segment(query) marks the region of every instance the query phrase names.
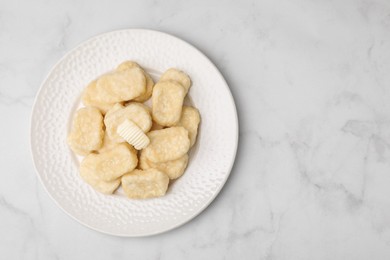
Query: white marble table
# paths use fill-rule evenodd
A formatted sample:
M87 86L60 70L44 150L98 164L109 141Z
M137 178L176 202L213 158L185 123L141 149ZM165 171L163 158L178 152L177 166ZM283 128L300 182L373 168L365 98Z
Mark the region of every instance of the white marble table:
M0 112L1 118L0 153L1 176L0 183L0 259L300 259L390 259L390 2L386 0L358 1L297 0L293 1L137 1L20 1L2 0L0 4ZM227 184L212 205L193 221L171 232L147 238L120 238L101 234L84 227L63 213L47 195L36 177L29 151L29 118L34 97L43 78L58 59L77 44L96 34L122 28L150 28L174 34L195 45L213 60L227 79L237 104L240 121L240 145L235 166Z

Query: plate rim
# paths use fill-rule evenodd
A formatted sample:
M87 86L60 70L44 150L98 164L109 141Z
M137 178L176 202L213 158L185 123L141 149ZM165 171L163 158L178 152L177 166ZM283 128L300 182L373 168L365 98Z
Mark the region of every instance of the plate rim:
M35 172L39 180L45 191L58 207L69 216L78 223L100 233L118 237L143 237L152 236L164 233L180 227L194 219L207 209L219 194L226 183L230 175L234 165L237 154L239 137L239 124L237 108L234 99L233 95L224 77L217 67L211 60L211 59L193 45L188 42L169 33L156 30L139 28L129 28L125 29L112 30L98 34L78 43L75 47L71 48L51 67L42 81L35 95L30 116L30 135L29 133L30 153L32 159ZM78 49L83 45L98 38L108 34L124 32L133 32L133 31L154 33L162 35L165 37L169 37L194 50L197 54L202 56L210 64L224 84L224 86L229 94L229 102L233 105L234 111L233 116L235 125L234 126L235 138L234 140L233 155L230 161L227 173L222 181L220 186L218 187L213 195L195 213L190 215L182 221L180 221L168 228L142 234L137 234L133 235L129 234L122 234L110 232L94 227L83 221L77 218L67 211L51 194L44 183L36 164L36 156L33 151L33 117L37 108L37 103L46 82L55 69L72 53Z

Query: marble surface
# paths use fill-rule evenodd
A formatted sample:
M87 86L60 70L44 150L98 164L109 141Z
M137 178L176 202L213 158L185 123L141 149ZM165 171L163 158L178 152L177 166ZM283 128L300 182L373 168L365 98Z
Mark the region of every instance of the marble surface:
M390 2L386 0L328 1L322 0L266 1L90 1L19 1L1 0L0 5L0 113L2 121L0 136L1 168L0 195L0 252L3 259L280 259L390 259ZM195 45L214 61L228 81L237 105L240 121L240 144L236 162L230 178L219 196L202 214L189 223L168 233L146 238L119 238L97 233L81 225L63 213L47 195L35 174L29 149L29 120L34 97L42 80L58 59L79 43L96 34L122 28L149 28L171 33Z

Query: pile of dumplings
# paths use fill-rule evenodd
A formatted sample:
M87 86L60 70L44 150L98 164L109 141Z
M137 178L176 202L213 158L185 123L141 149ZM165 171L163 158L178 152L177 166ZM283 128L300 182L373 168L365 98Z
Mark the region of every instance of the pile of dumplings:
M195 144L200 120L200 113L196 108L182 105L191 85L191 79L183 72L173 68L167 70L160 78L156 84L147 72L140 67L136 62L126 61L121 64L113 71L105 74L92 81L85 89L82 96L82 102L86 106L77 110L73 118L72 126L67 140L70 147L75 154L83 156L79 169L81 178L99 192L106 194L113 194L121 184L126 197L134 199L143 199L164 196L167 191L170 181L182 176L187 166L189 158L188 153L191 147ZM151 98L151 109L146 103Z

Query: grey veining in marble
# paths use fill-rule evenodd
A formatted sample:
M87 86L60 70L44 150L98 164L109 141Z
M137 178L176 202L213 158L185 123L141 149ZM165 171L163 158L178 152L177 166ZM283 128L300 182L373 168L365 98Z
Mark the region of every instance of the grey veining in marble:
M329 1L322 0L260 1L49 1L18 1L2 0L0 4L0 141L0 253L2 259L242 259L390 259L390 2L385 0ZM210 57L226 78L236 101L240 120L240 143L236 163L230 178L222 192L205 212L181 228L154 237L130 239L107 236L85 228L63 213L47 195L36 177L29 152L29 118L34 97L41 82L55 62L77 44L97 34L121 28L148 28L171 33L192 43Z

